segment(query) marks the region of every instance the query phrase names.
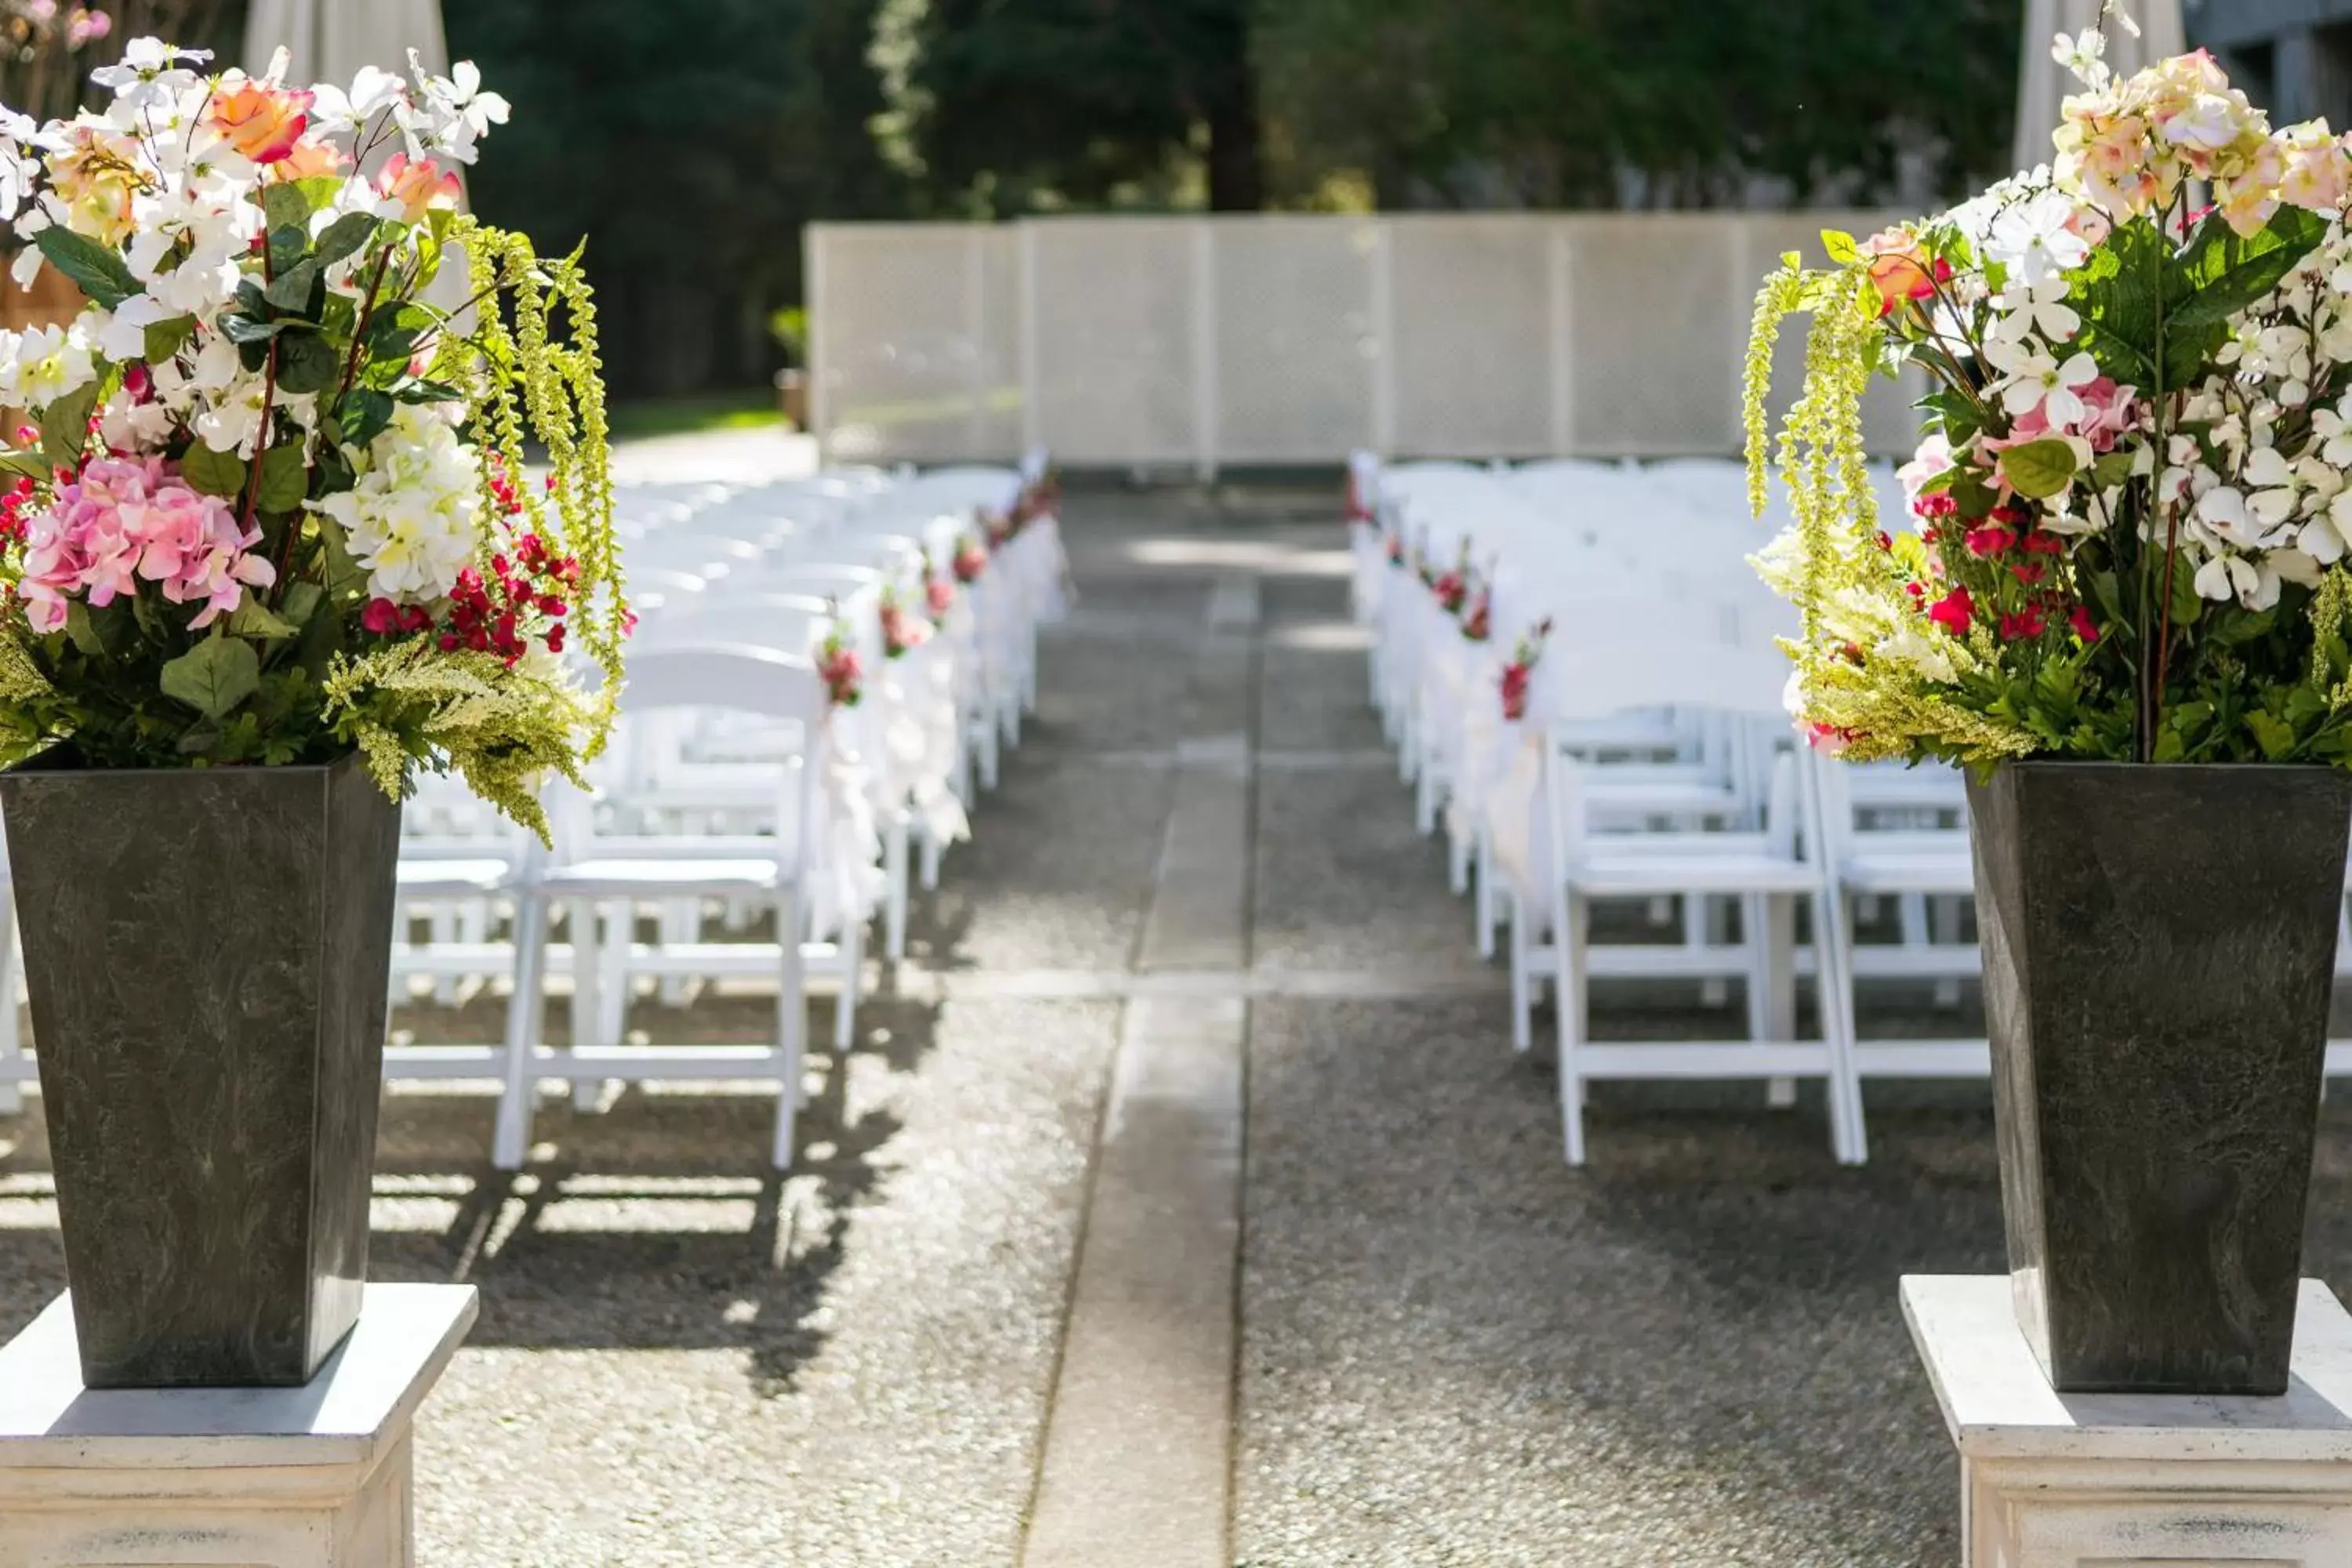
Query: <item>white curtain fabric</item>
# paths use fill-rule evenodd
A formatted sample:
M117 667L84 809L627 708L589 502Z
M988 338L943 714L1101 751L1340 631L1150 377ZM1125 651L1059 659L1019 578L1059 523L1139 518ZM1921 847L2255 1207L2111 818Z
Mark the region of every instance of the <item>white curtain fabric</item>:
M275 50L283 46L291 55L289 79L299 84L320 80L347 85L364 65L406 75L408 50L415 48L429 71L446 75L449 63L438 0L253 0L245 39L244 64L255 75L266 70Z
M2079 83L2053 58L2052 44L2060 32L2071 36L2098 24L2104 0L2027 0L2021 84L2014 142L2014 165L2021 171L2052 161L2052 137L2060 122L2063 98L2079 89ZM2107 63L2120 75L2129 75L2147 66L2187 50L2180 0L2126 0L2126 9L2140 26L2140 37L2133 37L2116 22L2106 25Z

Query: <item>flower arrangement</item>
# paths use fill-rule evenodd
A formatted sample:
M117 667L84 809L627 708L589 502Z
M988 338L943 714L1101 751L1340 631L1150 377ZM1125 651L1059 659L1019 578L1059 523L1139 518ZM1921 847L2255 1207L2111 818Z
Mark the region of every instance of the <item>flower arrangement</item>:
M1464 638L1474 643L1485 643L1491 638L1491 590L1482 584L1471 596L1465 609L1458 618Z
M879 617L886 658L895 660L929 641L934 629L930 622L900 605L896 588L885 587L881 597Z
M2352 240L2345 230L2352 153L2321 121L2275 131L2202 51L2119 78L2104 65L2105 34L2094 28L2056 46L2084 89L2066 100L2053 164L2002 182L1952 211L1860 241L1827 234L1832 268L1808 271L1793 258L1763 286L1748 358L1747 406L1753 500L1763 510L1768 455L1763 397L1780 319L1811 311L1804 389L1780 435L1776 457L1792 498L1794 524L1757 558L1761 572L1801 610L1790 704L1820 746L1860 757L1946 758L1979 764L2032 755L2151 762L2352 763ZM1908 517L1880 526L1864 464L1858 404L1874 371L1909 365L1930 380L1924 439L1901 474Z
M466 63L446 78L363 70L349 87L287 85L283 54L266 76L197 71L205 57L142 37L92 79L114 94L107 110L42 123L0 110L0 214L24 245L12 271L21 286L53 266L89 300L69 324L0 335L0 400L32 415L0 464L14 483L0 509L0 763L57 748L94 768L321 763L357 749L395 797L418 766L457 772L494 805L544 833L534 788L549 771L574 777L608 731L628 624L614 542L593 299L576 258L539 258L527 240L458 216L457 172L509 110ZM599 690L583 690L563 655L573 647L600 672ZM544 451L544 480L524 482L526 437Z
M836 608L818 649L816 668L826 687L831 705L841 708L856 708L862 698L862 663L846 637L847 623Z
M960 544L951 563L952 573L957 582L967 586L978 581L985 572L989 563L990 551L981 535L968 532Z
M1546 616L1519 638L1509 659L1501 669L1499 679L1500 697L1505 719L1515 723L1525 719L1533 673L1540 662L1553 627L1552 620Z
M926 583L926 600L929 615L935 623L943 618L950 612L956 601L957 594L956 583L944 578L933 577Z
M1440 607L1447 616L1459 618L1474 587L1474 574L1471 567L1469 543L1465 540L1455 565L1450 570L1438 575L1430 585Z

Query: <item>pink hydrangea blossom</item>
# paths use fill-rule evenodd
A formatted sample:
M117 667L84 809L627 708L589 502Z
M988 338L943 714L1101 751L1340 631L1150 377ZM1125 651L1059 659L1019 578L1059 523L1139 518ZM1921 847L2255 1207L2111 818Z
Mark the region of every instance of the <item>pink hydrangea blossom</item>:
M29 521L21 591L29 625L37 632L55 632L66 624L68 601L78 595L100 608L135 590L138 580L158 584L167 602L203 604L190 626L199 630L241 605L245 587L267 587L276 580L272 563L252 550L261 538L258 529L241 530L229 502L190 488L169 461L155 455L144 458L102 458L90 460L78 478L59 485L50 509Z

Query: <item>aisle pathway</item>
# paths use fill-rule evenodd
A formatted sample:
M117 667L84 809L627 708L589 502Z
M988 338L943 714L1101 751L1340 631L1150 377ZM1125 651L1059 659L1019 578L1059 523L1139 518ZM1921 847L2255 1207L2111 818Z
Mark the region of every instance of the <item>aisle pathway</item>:
M549 1103L530 1171L509 1182L485 1169L490 1101L445 1088L394 1094L380 1155L377 1273L478 1283L484 1317L419 1427L421 1562L432 1568L1288 1568L1769 1563L1948 1568L1956 1478L1894 1308L1897 1273L1994 1267L2000 1237L1985 1096L1965 1087L1873 1106L1874 1163L1858 1173L1831 1165L1816 1104L1768 1113L1758 1092L1604 1093L1592 1111L1593 1167L1559 1165L1549 1064L1509 1056L1500 978L1469 954L1467 924L1364 706L1360 637L1346 622L1341 542L1322 491L1078 495L1067 516L1083 599L1045 650L1041 715L917 923L915 952L845 1064L824 1060L797 1172L780 1183L761 1169L769 1107L760 1097L630 1092L593 1116ZM37 1117L0 1121L0 1335L18 1329L63 1283ZM2352 1120L2330 1110L2313 1219L2315 1269L2352 1286ZM698 1004L695 1028L757 1030L762 1005L737 998ZM1628 1033L1679 1021L1604 995L1601 1026ZM485 998L435 1027L497 1026Z

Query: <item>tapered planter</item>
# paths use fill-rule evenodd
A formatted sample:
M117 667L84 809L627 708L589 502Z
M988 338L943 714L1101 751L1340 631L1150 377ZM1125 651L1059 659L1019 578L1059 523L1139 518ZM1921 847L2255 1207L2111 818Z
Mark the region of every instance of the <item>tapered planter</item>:
M281 1385L305 1384L355 1323L366 1267L369 1194L385 1016L399 815L354 756L329 766L84 772L48 759L0 774L0 802L17 897L39 1072L84 1380L89 1387Z
M2006 765L1969 787L2007 1245L2017 1317L2057 1390L2278 1394L2286 1389L2352 803L2352 774L2325 768L2028 763Z

